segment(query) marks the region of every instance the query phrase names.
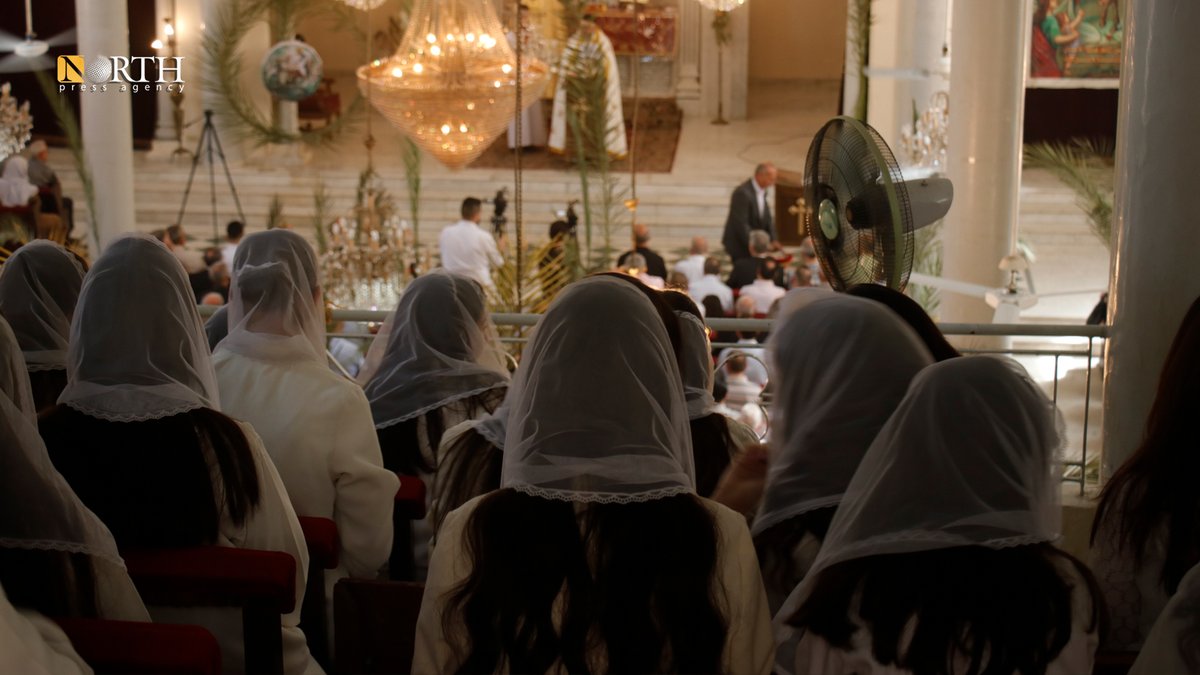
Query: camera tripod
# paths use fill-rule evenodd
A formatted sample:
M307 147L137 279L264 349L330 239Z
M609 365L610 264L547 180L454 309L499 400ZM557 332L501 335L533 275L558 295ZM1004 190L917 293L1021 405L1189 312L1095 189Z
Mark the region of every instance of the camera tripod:
M197 168L203 155L207 155L211 202L211 212L213 231L213 243L218 244L221 240L218 222L214 153L220 160L240 219L244 224L245 218L216 129L212 122L212 110L204 110L204 125L192 161L192 165L184 192L180 209L175 222L181 224L187 205Z

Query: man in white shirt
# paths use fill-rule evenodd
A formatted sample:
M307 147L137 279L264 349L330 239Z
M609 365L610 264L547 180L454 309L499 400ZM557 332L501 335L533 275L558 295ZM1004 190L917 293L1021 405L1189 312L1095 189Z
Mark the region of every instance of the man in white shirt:
M502 234L499 247L491 234L479 226L482 216L482 203L479 199L468 197L463 201L461 209L462 220L443 229L440 235L439 242L442 266L447 270L476 280L486 289L493 288L491 268L503 265L503 260L500 251L505 242Z
M684 273L688 278L689 284L699 281L704 276L704 264L708 251L708 244L704 237L697 236L692 239L689 256L677 262L675 266L675 271Z
M755 314L766 315L770 310L772 304L786 293L786 290L775 284L774 280L777 263L773 258L761 258L759 262L757 277L753 283L742 287L739 291L739 298L744 297L753 298L755 303Z
M728 314L733 308L733 294L731 289L718 278L720 267L717 258L709 257L704 260L703 273L700 278L689 283L689 294L695 302L702 305L704 298L710 295L716 296L720 302L723 310Z
M235 253L239 243L243 237L245 227L243 223L235 220L228 223L226 227L227 235L227 242L221 245L221 250L222 260L226 265L229 270L233 270Z

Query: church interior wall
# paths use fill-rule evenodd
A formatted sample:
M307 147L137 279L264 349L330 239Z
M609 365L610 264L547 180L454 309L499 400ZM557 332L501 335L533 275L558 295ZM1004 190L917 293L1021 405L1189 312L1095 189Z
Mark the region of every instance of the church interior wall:
M799 80L810 79L825 80L841 78L844 59L847 4L841 1L819 0L754 0L738 11L748 11L750 20L749 76L751 80Z

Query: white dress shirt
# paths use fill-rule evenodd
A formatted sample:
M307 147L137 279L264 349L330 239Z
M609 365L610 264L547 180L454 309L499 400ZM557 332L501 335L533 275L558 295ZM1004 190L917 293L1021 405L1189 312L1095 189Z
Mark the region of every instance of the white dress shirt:
M221 246L222 261L226 264L228 271L232 274L234 258L238 244L239 243L227 242Z
M770 279L756 279L752 284L742 287L739 292L739 297L752 297L755 302L755 312L759 314L767 314L775 300L783 296L787 291L778 286Z
M675 264L675 271L684 273L687 277L690 285L698 282L704 276L703 267L706 256L699 254L695 254L681 260Z
M439 243L442 265L446 270L477 280L484 288L493 288L490 269L504 263L492 234L473 222L464 219L441 230Z
M760 217L765 213L767 201L766 198L766 189L759 186L756 180L752 179L751 184L755 192L758 209Z
M719 299L723 310L727 313L732 312L734 303L732 290L714 274L706 274L696 281L689 283L689 295L699 304L703 304L703 299L709 295L714 295Z

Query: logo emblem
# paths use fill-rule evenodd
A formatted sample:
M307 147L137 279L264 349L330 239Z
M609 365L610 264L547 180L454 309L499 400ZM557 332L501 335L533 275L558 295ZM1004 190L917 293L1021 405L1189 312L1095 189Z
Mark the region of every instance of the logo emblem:
M85 66L84 57L80 55L63 55L57 57L57 68L58 82L61 84L82 84L84 81Z

